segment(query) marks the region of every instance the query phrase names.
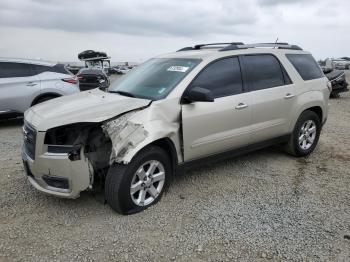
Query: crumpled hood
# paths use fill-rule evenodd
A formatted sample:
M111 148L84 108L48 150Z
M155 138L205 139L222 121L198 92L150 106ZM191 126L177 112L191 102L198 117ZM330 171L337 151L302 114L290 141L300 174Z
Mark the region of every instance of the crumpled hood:
M128 97L117 94L107 93L95 88L94 90L87 91L54 99L35 106L29 109L25 113L25 120L31 124L39 131L45 131L51 128L64 125L81 122L100 122L114 117L125 112L143 107L149 105L151 101L150 100Z

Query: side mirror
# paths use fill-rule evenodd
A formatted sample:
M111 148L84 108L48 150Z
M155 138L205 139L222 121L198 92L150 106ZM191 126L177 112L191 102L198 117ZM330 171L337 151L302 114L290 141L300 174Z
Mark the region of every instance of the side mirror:
M194 87L184 96L184 100L189 103L196 102L214 102L214 98L212 92L209 90L204 88L198 87Z

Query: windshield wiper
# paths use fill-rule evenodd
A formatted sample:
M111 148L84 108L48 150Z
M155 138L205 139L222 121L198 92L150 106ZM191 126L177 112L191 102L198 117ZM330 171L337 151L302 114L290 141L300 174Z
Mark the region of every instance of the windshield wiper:
M124 91L109 91L109 93L115 93L125 96L131 97L135 97L135 95L131 93Z

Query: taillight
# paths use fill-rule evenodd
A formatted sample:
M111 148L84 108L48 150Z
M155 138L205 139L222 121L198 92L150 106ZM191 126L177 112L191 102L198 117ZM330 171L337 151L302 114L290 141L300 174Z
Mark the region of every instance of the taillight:
M332 92L332 83L329 81L327 84L327 86L330 92Z
M61 79L62 81L72 84L77 84L78 80L76 76L75 76L71 78L67 78Z

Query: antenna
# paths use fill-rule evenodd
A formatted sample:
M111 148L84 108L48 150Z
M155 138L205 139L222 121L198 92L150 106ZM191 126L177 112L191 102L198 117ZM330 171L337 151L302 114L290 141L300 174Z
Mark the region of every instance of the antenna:
M278 36L275 42L275 45L278 45L277 44L279 39ZM276 47L276 46L273 48L275 49Z

